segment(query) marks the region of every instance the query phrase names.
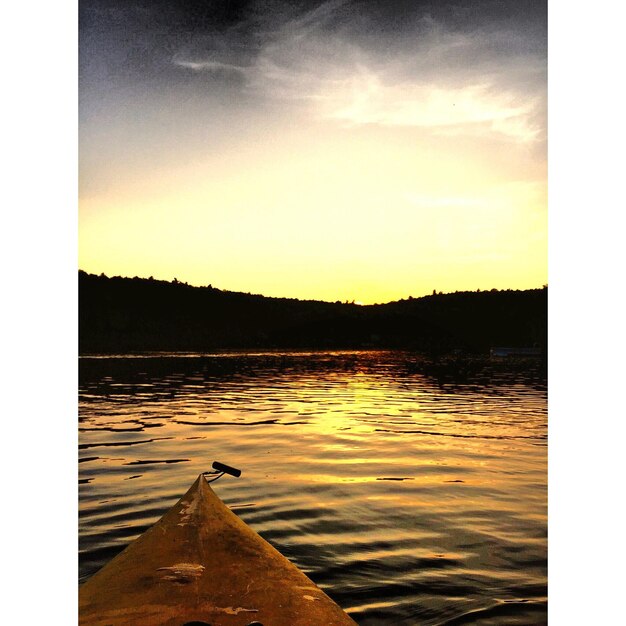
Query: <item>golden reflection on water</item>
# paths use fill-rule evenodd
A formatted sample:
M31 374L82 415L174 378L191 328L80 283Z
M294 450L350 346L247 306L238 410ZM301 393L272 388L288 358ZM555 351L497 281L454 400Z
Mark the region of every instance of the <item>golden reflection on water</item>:
M163 514L216 458L244 470L241 479L225 478L215 485L217 493L247 522L307 572L362 624L438 623L473 610L486 610L495 602L523 603L524 609L502 617L502 623L540 623L545 619L546 573L546 388L541 375L492 372L486 384L473 381L445 383L406 369L410 356L392 353L326 353L315 355L237 355L229 357L81 360L79 465L81 577L87 577Z

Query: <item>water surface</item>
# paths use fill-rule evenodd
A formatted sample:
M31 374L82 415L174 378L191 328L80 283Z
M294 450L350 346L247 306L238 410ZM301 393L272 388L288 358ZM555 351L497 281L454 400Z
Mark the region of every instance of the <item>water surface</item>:
M226 477L215 484L215 491L245 521L311 577L360 624L542 624L547 622L547 385L539 363L468 362L444 367L423 367L418 356L395 352L317 352L295 353L151 355L80 358L79 410L79 574L81 583L155 522L216 459L243 469L241 479Z

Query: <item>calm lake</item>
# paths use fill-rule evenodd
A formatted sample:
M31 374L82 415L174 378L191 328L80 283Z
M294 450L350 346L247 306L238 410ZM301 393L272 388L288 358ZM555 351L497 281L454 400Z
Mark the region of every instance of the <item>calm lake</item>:
M240 479L227 476L214 484L215 491L243 520L289 558L361 624L543 624L547 622L547 383L541 362L471 362L444 368L423 368L418 357L406 352L360 352L177 354L80 358L79 400L79 577L83 582L164 514L182 495L201 472L209 470L214 459L243 469Z

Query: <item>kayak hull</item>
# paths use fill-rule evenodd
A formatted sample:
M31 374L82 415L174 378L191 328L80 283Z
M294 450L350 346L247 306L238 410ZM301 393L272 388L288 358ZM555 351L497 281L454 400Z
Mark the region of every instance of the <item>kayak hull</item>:
M181 500L154 525L79 588L79 623L83 626L112 626L138 624L145 626L182 626L188 622L204 622L213 626L243 626L256 621L268 626L355 625L354 621L302 572L228 509L215 494L201 474Z

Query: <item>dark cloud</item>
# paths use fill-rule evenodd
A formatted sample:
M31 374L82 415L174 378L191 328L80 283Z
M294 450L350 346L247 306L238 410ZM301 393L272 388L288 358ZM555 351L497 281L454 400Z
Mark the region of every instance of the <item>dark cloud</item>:
M170 61L187 53L192 64L197 56L201 62L213 54L217 65L248 67L263 45L284 34L286 28L332 37L348 38L357 45L384 54L410 44L412 40L428 36L435 27L453 33L470 35L480 33L487 38L484 49L496 54L529 53L545 55L546 39L546 2L529 0L489 0L417 2L410 0L329 0L325 2L274 0L230 0L169 2L146 0L133 2L104 0L81 0L79 9L81 77L84 81L113 79L126 76L148 80L168 72Z
M191 2L81 0L80 8L81 120L96 120L105 106L108 115L123 120L127 128L142 127L137 117L147 118L151 107L178 132L184 117L197 116L209 126L225 116L224 109L271 110L280 115L288 108L342 124L373 124L430 128L434 132L479 134L490 130L518 141L531 142L545 138L546 78L546 2L529 0L414 1L410 0L328 0L324 1L266 0Z

